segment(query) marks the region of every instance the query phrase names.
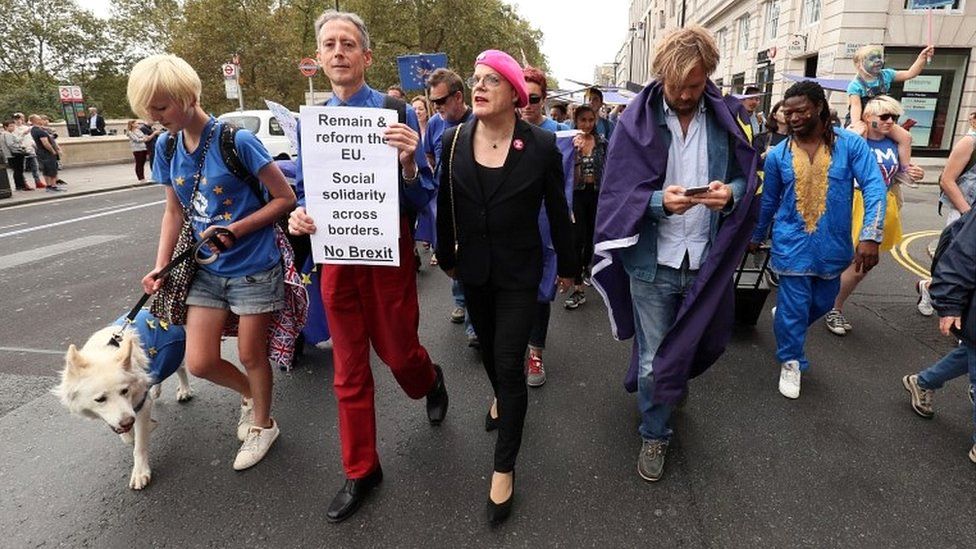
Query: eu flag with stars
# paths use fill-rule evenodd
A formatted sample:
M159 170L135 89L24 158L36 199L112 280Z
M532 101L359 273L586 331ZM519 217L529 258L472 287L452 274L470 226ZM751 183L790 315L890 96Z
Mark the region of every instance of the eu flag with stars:
M401 56L397 58L398 69L401 85L406 90L422 90L426 88L426 80L431 73L438 68L447 68L447 55L444 53L435 53L433 54L422 54Z

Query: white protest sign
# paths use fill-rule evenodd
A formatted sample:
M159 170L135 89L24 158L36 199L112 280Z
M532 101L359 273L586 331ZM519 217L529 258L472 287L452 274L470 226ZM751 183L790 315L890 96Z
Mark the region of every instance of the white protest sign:
M265 100L266 105L278 122L279 126L282 130L289 141L293 150L298 151L297 128L297 121L291 111L284 106L278 103L269 100Z
M398 242L400 222L399 210L398 151L385 143L384 133L390 124L398 121L396 110L368 108L304 106L300 108L302 152L301 156L307 211L314 221L318 231L310 237L315 263L399 266L400 262Z

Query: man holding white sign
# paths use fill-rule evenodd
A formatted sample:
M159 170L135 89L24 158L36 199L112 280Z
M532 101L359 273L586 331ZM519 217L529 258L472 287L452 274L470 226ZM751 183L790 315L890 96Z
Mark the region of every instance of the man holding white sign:
M317 57L335 92L324 108L302 109L300 136L307 154L299 148L300 161L297 176L299 206L288 219L291 234L313 234L313 255L323 262L321 291L333 342L334 380L346 481L329 506L326 518L335 523L346 519L357 510L368 493L383 479L377 451L373 380L369 362L370 343L379 357L390 367L398 383L411 398L427 397L427 413L431 425L442 423L449 403L441 369L434 365L418 337L419 315L414 264L399 261L399 257L412 258L413 242L407 219L431 199L436 189L431 171L420 147L419 127L413 108L371 89L365 82L365 70L373 63L369 37L363 21L355 14L327 10L316 20ZM358 246L355 261L350 261L354 246Z

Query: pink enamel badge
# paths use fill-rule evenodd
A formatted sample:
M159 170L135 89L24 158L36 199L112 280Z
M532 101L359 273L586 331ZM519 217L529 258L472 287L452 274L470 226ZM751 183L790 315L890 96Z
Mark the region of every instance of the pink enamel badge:
M515 139L513 142L513 146L516 150L521 151L524 147L524 142L520 139Z

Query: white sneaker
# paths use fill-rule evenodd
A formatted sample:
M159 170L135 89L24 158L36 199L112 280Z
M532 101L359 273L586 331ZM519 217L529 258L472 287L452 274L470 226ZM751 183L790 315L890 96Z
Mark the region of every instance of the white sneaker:
M785 362L781 366L781 373L779 383L779 391L785 397L792 399L797 399L800 394L800 387L801 375L799 362L795 360L790 360Z
M924 316L931 316L934 314L934 310L929 292L930 280L920 280L916 282L916 290L919 295L917 303L917 310Z
M253 403L253 399L242 399L240 414L237 430L237 437L239 441L244 442L248 434L249 429L253 424L254 418Z
M238 471L246 469L251 467L258 463L266 454L279 435L280 431L275 421L272 418L272 426L268 428L263 428L256 426L251 426L247 432L247 436L238 453L233 464L233 468Z

